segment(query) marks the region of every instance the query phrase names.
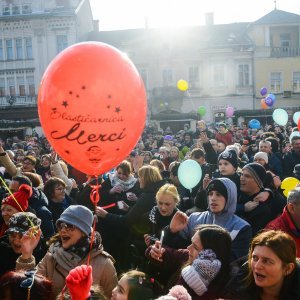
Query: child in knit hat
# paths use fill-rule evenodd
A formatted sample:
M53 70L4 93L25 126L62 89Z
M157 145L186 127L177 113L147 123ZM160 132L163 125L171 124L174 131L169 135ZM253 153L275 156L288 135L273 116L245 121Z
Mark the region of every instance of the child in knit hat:
M28 206L28 201L32 194L32 187L26 184L22 184L21 186L20 184L19 190L11 195L3 199L1 206L1 212L4 222L1 227L0 233L0 237L4 235L5 232L8 228L8 223L11 216L18 212L23 212L27 210Z
M269 159L268 158L268 154L265 152L257 152L254 156L254 162L255 162L263 166L267 172L267 176L265 179L265 187L275 191L272 192L279 192L276 190L280 187L281 183L281 180L279 176L278 176L270 170L270 167L268 163Z
M212 179L219 178L227 178L234 182L236 184L238 193L239 193L240 181L240 177L241 173L237 171L238 167L238 157L236 151L232 149L231 149L223 151L219 156L218 159L218 170L212 174ZM210 181L211 181L207 175L205 175L203 182L203 189L204 191L207 187Z

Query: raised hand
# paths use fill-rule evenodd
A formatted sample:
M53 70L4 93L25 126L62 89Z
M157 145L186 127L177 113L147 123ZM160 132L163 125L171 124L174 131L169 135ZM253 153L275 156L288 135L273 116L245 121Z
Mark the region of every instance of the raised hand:
M209 174L205 174L204 178L203 179L203 188L205 191L207 187L211 181L210 177L209 179Z
M92 266L82 265L80 265L71 270L66 278L66 286L68 287L72 300L82 300L89 299L90 295L90 291L93 280L92 273Z
M24 233L21 239L21 249L22 257L23 259L27 259L31 257L34 249L35 249L39 242L42 233L40 229L35 227L31 227L26 233Z
M170 225L170 229L172 233L174 233L178 232L182 230L187 226L188 220L188 216L184 213L180 211L176 212L171 221Z
M155 241L155 243L152 247L151 245L150 256L154 259L162 262L163 261L162 257L164 252L165 252L165 248L162 248L161 242L159 241Z
M118 194L123 192L123 187L120 185L116 185L110 190L110 194L114 194L118 193Z

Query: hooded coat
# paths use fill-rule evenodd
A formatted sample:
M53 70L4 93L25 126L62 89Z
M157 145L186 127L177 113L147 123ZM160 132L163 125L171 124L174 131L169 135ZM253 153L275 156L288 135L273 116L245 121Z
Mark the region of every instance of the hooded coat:
M229 232L232 240L232 253L231 260L235 260L248 254L249 247L252 236L251 226L246 221L235 215L235 213L237 202L237 189L235 183L227 178L219 178L214 180L220 180L226 188L228 197L227 197L225 206L223 210L220 214L214 214L209 210L202 212L195 212L190 215L187 226L179 233L180 238L190 243L190 241L194 233L194 230L197 225L206 224L215 224L221 226ZM169 236L166 240L172 243L172 236L179 234L173 234L168 230L166 231ZM188 244L180 244L175 246L171 244L168 245L175 248L182 248Z

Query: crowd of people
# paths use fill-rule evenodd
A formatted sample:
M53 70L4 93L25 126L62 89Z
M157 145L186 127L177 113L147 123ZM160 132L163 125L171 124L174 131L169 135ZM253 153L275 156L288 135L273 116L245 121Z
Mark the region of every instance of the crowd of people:
M175 133L168 127L164 130L151 126L147 126L136 146L126 159L109 172L95 177L89 177L75 169L57 155L45 137L27 136L22 140L17 137L8 138L0 141L0 193L1 207L0 230L0 299L110 299L114 300L157 299L263 299L300 299L300 191L300 183L285 194L281 188L282 181L290 176L300 181L300 134L292 124L284 127L275 124L252 130L246 125L208 124L202 120L197 122L197 129L193 132L187 124L181 131ZM188 159L196 161L202 169L202 178L194 188L188 189L182 185L178 171L182 162ZM96 206L91 200L91 195L100 184L99 201Z

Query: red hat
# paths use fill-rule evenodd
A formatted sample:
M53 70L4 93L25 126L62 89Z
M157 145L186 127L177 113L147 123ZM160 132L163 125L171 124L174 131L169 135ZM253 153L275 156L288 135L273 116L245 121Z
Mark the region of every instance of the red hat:
M17 192L13 193L14 198L16 199L19 204L19 206L16 202L11 195L7 197L2 201L2 205L6 204L11 206L18 210L20 212L22 211L26 211L28 207L28 201L32 194L32 187L26 184L22 184Z

